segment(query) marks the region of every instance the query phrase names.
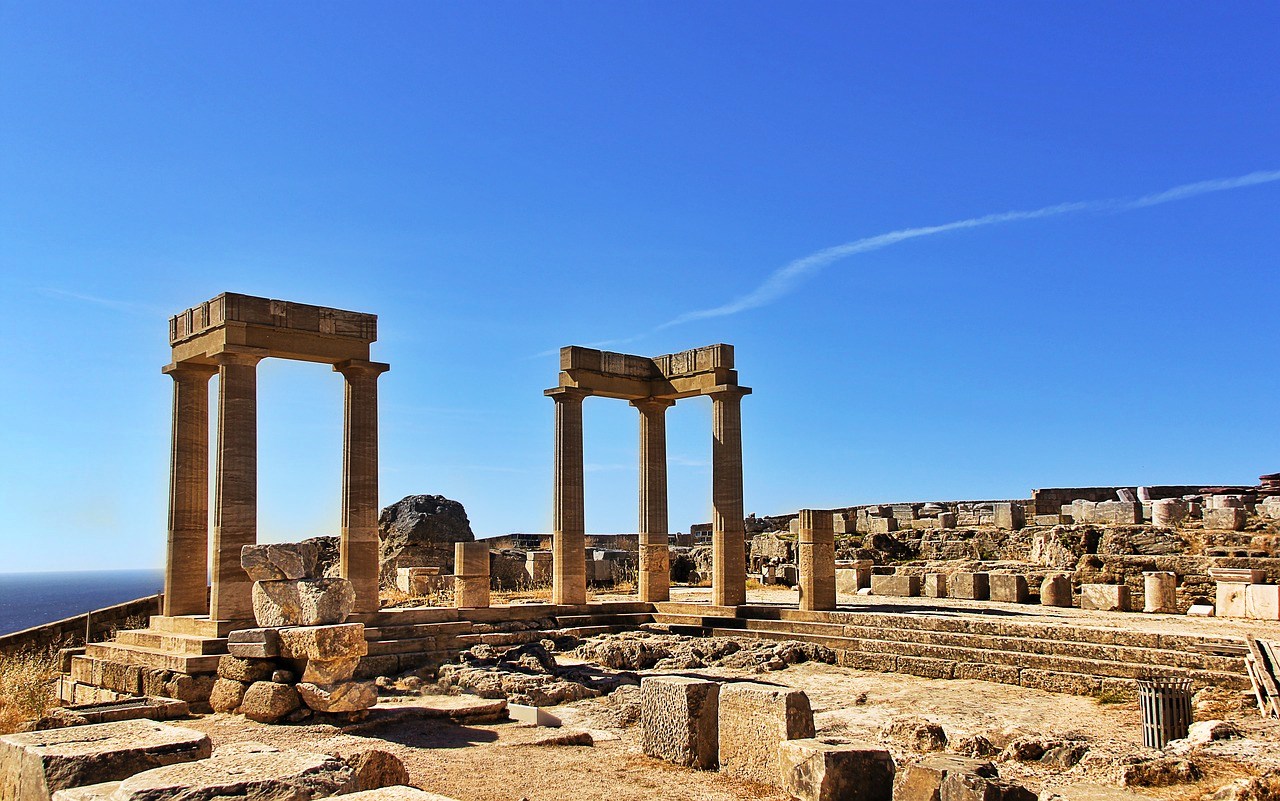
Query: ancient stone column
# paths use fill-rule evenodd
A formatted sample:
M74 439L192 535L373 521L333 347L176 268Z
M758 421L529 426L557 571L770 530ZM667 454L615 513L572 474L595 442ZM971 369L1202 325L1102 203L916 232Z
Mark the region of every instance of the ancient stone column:
M639 597L642 602L656 602L669 600L670 573L665 412L674 404L673 400L649 398L630 402L640 411L639 486Z
M1144 613L1153 613L1176 614L1178 610L1176 591L1177 579L1175 572L1157 571L1143 572L1144 580Z
M168 538L162 614L166 616L183 615L206 615L209 610L208 584L209 490L208 484L209 434L208 382L218 367L184 362L170 365L163 369L174 381Z
M257 500L257 431L256 366L262 355L247 353L226 351L215 357L219 367L219 382L212 577L209 615L215 621L253 620L251 583L241 564L242 546L256 544Z
M342 505L341 510L340 575L350 581L355 595L354 613L375 613L379 610L378 451L377 379L390 365L360 360L347 360L333 367L345 377Z
M836 606L835 555L833 516L831 511L803 509L799 511L798 525L799 609L807 611L834 610Z
M586 600L584 486L583 472L582 403L588 392L572 388L560 388L546 391L555 403L556 413L552 552L553 556L552 602L556 604L583 604Z
M713 405L712 491L713 516L712 541L713 567L713 605L736 606L746 602L746 575L740 401L749 390L727 385L710 394Z

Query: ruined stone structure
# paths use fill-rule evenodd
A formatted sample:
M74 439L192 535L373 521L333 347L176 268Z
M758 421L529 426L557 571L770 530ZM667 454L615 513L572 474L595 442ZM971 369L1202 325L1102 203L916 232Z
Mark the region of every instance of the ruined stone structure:
M174 360L163 370L174 379L173 432L168 553L165 576L164 617L208 615L215 623L252 621L251 581L241 566L241 547L257 543L257 363L267 357L327 363L345 378L341 543L341 575L353 583L358 613L378 610L378 486L377 379L390 365L369 361L370 344L376 340L376 315L227 293L171 317L168 332ZM206 598L210 551L208 524L208 381L215 373L219 377L211 587Z
M746 602L740 401L751 389L738 385L732 345L721 344L651 358L570 346L561 349L559 385L544 392L556 402L553 556L553 603L581 604L586 596L584 537L582 402L589 396L625 399L640 412L639 581L641 601L663 601L669 598L669 540L667 506L665 412L679 399L709 395L713 404L712 494L713 604L732 607Z

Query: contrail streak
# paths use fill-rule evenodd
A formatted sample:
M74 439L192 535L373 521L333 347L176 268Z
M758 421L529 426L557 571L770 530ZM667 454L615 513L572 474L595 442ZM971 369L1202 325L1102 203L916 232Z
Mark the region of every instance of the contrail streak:
M795 260L776 270L753 291L720 306L685 313L656 327L654 331L696 320L727 316L769 304L788 293L803 279L838 261L853 255L878 250L908 240L957 230L977 228L1012 222L1058 216L1075 212L1129 211L1185 199L1204 194L1268 183L1280 180L1280 170L1254 172L1242 176L1185 184L1134 199L1109 199L1064 203L1036 209L998 213L936 225L904 229L864 238L824 249Z

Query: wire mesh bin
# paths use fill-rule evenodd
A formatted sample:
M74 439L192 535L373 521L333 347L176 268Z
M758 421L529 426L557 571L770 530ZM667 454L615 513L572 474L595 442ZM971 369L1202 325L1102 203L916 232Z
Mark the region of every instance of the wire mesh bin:
M1161 749L1170 741L1186 737L1192 720L1191 703L1192 699L1191 680L1184 678L1162 677L1148 677L1137 680L1142 717L1144 746L1155 749Z

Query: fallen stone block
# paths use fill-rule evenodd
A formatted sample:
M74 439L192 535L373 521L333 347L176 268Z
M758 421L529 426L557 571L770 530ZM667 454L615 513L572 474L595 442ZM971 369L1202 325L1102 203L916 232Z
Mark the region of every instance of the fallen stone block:
M940 801L1037 801L1037 794L1020 785L994 777L985 777L963 772L955 772L947 775L942 781L939 793Z
M241 565L252 581L271 581L309 579L323 577L318 569L319 551L317 543L313 542L296 543L244 545L241 552Z
M943 727L935 722L912 716L907 716L894 719L888 722L881 728L880 737L886 740L896 742L917 750L928 752L945 750L948 742L948 738Z
M1130 611L1130 595L1129 588L1125 585L1089 584L1081 584L1080 609L1125 612Z
M1021 504L1007 503L996 503L993 508L994 522L995 527L1010 530L1015 530L1023 528L1025 524L1025 510Z
M219 658L217 673L219 678L248 683L267 680L275 669L275 665L272 661L263 659L247 659L229 655Z
M34 729L39 730L139 719L155 721L173 720L190 716L190 704L174 699L143 696L131 699L129 703L124 705L113 703L76 705L54 708L37 721Z
M780 788L801 801L892 801L895 766L888 750L871 744L809 738L784 741L779 746Z
M948 590L951 598L975 600L987 600L989 596L989 574L984 572L959 572L951 575L948 580Z
M397 786L359 792L342 796L345 801L456 801L455 799L409 786Z
M232 655L241 658L271 659L280 656L279 639L278 630L273 628L254 628L233 631L228 635L227 642L228 652Z
M813 713L807 696L802 690L751 682L727 683L720 688L718 703L718 746L720 770L728 775L776 787L780 776L778 749L781 742L814 737Z
M365 791L409 784L410 778L407 769L400 758L388 751L377 749L368 749L343 758L353 771L352 786L357 791Z
M641 711L642 747L645 754L677 764L702 769L711 769L717 764L718 742L718 701L720 686L717 682L677 676L650 676L641 680Z
M1046 606L1068 608L1073 607L1073 597L1072 582L1070 576L1063 574L1052 574L1045 577L1041 585L1040 595L1041 605Z
M307 660L302 671L301 681L316 684L334 684L350 681L353 677L362 657L355 656L331 660Z
M899 527L898 520L894 517L869 517L867 520L867 532L874 534L885 534L897 531Z
M925 757L918 763L909 766L899 775L893 801L940 801L943 781L950 775L962 773L983 778L993 778L998 775L996 767L990 761L953 756L939 756Z
M923 594L925 597L938 598L947 598L947 578L946 574L938 573L929 573L924 576L923 587Z
M139 773L122 781L111 797L113 801L150 801L163 798L204 799L232 798L283 799L310 799L342 794L353 788L353 770L347 763L332 755L276 748L258 743L242 742L221 747L209 759L157 768Z
M239 708L240 713L252 720L264 723L276 723L300 707L299 693L292 686L266 681L252 683L245 692Z
M46 801L58 790L123 779L139 771L175 763L204 759L210 755L211 744L207 735L190 729L144 720L128 720L0 736L0 801Z
M994 573L989 575L989 600L1008 603L1026 603L1029 598L1029 590L1025 576L1018 574L1010 574Z
M354 712L372 708L377 702L377 688L374 682L346 682L328 685L320 685L301 681L297 686L298 693L306 706L316 711L329 713Z
M220 678L215 683L209 699L210 706L214 712L221 713L235 712L241 706L245 693L250 685L244 682Z
M920 577L915 575L872 575L871 580L872 595L878 595L900 597L914 597L920 595Z
M1245 596L1245 616L1249 618L1267 620L1280 620L1280 585L1252 584L1246 585Z
M1238 531L1244 528L1248 513L1242 508L1207 508L1201 511L1205 529L1210 529Z
M368 649L364 634L364 625L360 623L337 625L314 626L284 629L280 631L282 657L298 660L328 660L364 656Z
M594 746L595 742L590 731L580 729L531 727L504 732L504 736L495 744L501 747L528 746L546 747L563 746Z
M284 581L257 581L252 586L252 599L255 618L259 626L316 626L342 623L353 609L355 597L350 581L340 578L321 578Z

